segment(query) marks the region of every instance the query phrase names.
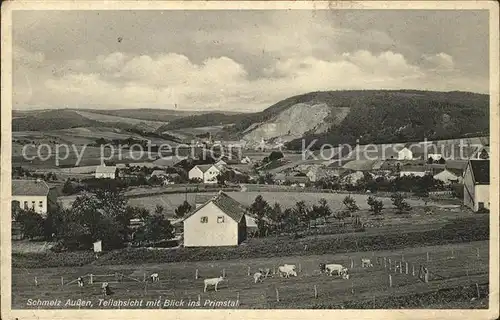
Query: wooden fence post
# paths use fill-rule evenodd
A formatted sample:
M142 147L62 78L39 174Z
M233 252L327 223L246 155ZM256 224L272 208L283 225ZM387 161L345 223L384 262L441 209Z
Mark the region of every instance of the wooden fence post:
M480 293L478 283L476 283L475 285L476 287L477 297L479 300L480 296Z
M352 279L351 282L351 294L354 294L354 284Z
M250 276L250 268L248 265L247 272L247 276Z
M415 276L415 267L413 263L412 266L412 276Z
M318 295L317 289L317 285L314 285L314 295L316 299Z
M392 282L392 275L389 274L389 287L392 287L393 283Z
M479 248L476 248L477 255L477 259L481 259L480 258Z
M147 281L146 280L146 274L144 271L143 276L143 282Z
M304 250L305 251L307 251L308 247L307 243L306 245L305 243Z
M235 300L239 301L239 292L237 292L237 299Z
M299 272L301 272L302 271L301 264L300 262L299 264Z
M225 268L223 268L222 273L222 277L225 278L226 272L225 273Z
M350 265L351 269L354 268L354 262L352 258L350 258Z
M427 252L426 255L426 260L429 261L430 261L429 254L429 252Z
M387 268L387 260L385 256L384 259L384 268Z
M35 286L38 286L38 283L36 275L34 278Z
M201 297L199 293L198 295L198 304L202 303L201 302Z
M400 260L399 265L399 269L401 275L402 273L402 263Z
M93 284L93 274L90 274L90 277L89 284Z
M198 271L199 273L198 269L196 269L195 274L195 279L198 279Z
M405 268L406 272L407 275L409 272L408 268L409 270L408 262L405 262L406 266Z
M279 291L277 287L276 290L276 301L279 302L280 301L279 298Z
M428 283L429 279L429 273L428 269L426 269L424 275L424 279L425 283Z
M64 286L64 279L62 275L61 278L61 286Z
M390 257L388 260L389 267L389 271L391 271L392 265Z
M148 282L146 281L144 281L144 294L147 294L147 286Z

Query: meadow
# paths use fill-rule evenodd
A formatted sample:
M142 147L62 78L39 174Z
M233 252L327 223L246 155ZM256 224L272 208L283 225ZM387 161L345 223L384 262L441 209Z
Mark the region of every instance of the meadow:
M464 243L368 252L352 252L346 253L332 252L320 255L303 255L299 253L293 256L244 259L232 259L189 262L100 265L92 263L79 267L39 268L35 269L12 268L12 305L13 309L36 308L27 305L28 299L54 300L59 299L64 303L69 299L90 301L91 305L80 308L104 308L98 304L99 299L136 299L146 301L161 300L160 306L148 306L152 308L161 308L165 300L200 301L203 308L206 300L239 302L237 308L343 308L357 303L367 308L386 308L389 302L393 308L403 307L390 298L413 300L412 295L425 293L434 294L442 290L458 287L466 291L468 297L474 297L474 304L469 300L454 308L488 308L484 287L488 282L488 241L478 241ZM272 270L285 263L294 264L299 268L298 276L287 279L274 275L259 283L254 283L252 276L259 268L268 268ZM342 264L350 269L350 279L344 280L339 277L320 274L318 265L323 262ZM223 282L216 293L213 289L203 293L203 279L221 276L225 274L227 281ZM422 282L417 276L421 265L426 266L430 271L429 283ZM103 281L109 281L113 295L106 297L102 296L100 285ZM417 308L429 308L429 302L418 298L411 307ZM361 268L361 258L370 258L374 266L370 268ZM159 273L160 282L145 282L151 273ZM433 308L445 308L450 304L433 300ZM74 280L83 275L86 285L79 288ZM401 263L402 269L395 270L394 265ZM79 308L78 305L58 307L61 308ZM88 284L92 273L93 284ZM163 251L166 256L169 251ZM480 297L476 296L478 289Z

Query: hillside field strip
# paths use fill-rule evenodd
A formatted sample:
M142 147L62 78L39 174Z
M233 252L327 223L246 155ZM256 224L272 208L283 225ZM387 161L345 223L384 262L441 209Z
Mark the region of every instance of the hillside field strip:
M60 299L64 303L69 299L88 300L92 304L86 307L98 308L99 298L119 300L140 299L147 301L172 299L190 301L201 299L201 308L207 300L238 300L240 308L309 308L317 304L340 304L344 302L362 300L374 301L383 298L430 292L445 288L488 284L488 241L480 241L460 244L433 246L390 251L335 253L318 255L211 261L134 265L99 266L91 264L80 267L62 268L26 269L12 268L12 308L30 308L27 304L28 299ZM298 277L284 278L274 274L260 283L254 283L252 275L260 268L276 269L284 263L295 264L299 268ZM318 265L322 263L340 263L350 269L350 279L344 280L339 277L320 274ZM211 289L203 293L203 279L221 276L224 272L227 279L217 292ZM430 273L429 283L425 283L417 277L420 265L426 266ZM88 284L89 276L85 276L85 287L78 287L74 279L88 274L101 275L93 277L93 284ZM100 286L103 281L109 281L113 294L103 298ZM361 258L370 258L374 266L370 268L361 268ZM146 280L151 273L158 273L161 281L154 283ZM394 264L402 261L402 271L394 271ZM122 280L117 282L115 274L123 274ZM387 264L390 258L392 266L390 271ZM389 274L392 280L392 288L389 284ZM196 269L200 278L195 279ZM66 308L78 308L78 306L66 306ZM37 276L38 286L33 281ZM406 262L408 262L408 275L406 271ZM279 302L275 295L278 290Z
M321 198L325 198L332 210L338 210L343 208L342 200L348 195L344 194L329 193L309 192L226 192L229 196L246 206L250 206L258 195L262 195L264 199L272 205L276 202L280 204L283 209L293 207L297 201L303 201L308 205L317 204ZM163 205L167 212L174 213L174 210L186 200L190 203L194 204L196 200L196 193L179 193L175 194L168 194L134 198L129 199L129 205L144 207L154 212L156 204ZM354 198L360 209L370 209L366 201L369 195L352 194L350 196ZM407 202L413 207L424 205L424 200L407 199ZM385 208L392 208L392 202L390 198L380 198L383 202ZM429 205L434 204L429 201Z

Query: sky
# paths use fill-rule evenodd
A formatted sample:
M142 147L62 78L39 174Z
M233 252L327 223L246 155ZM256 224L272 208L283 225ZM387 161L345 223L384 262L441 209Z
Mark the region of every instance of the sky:
M416 89L442 91L465 91L488 93L489 81L488 11L426 10L291 10L129 11L29 11L13 11L13 108L21 110L48 108L95 108L102 109L157 108L189 110L259 111L287 97L313 91L359 89Z

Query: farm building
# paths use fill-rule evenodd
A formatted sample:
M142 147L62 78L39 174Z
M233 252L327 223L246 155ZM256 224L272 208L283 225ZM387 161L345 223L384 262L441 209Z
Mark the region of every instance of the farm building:
M445 184L457 183L461 183L462 181L462 173L460 170L452 169L444 169L438 173L434 174L433 178L436 180L440 180L441 181Z
M163 184L166 185L172 184L180 182L182 178L181 177L178 173L167 173L164 177L164 179Z
M400 172L400 177L407 176L423 177L424 176L430 172L423 166L406 166L408 167L403 167Z
M115 179L116 177L117 166L107 166L104 164L100 165L102 166L97 166L96 169L95 174L95 178L99 179L104 178Z
M217 183L217 176L221 173L221 169L218 168L214 165L209 165L197 165L192 168L188 173L189 179L199 179L204 183Z
M38 180L12 180L12 205L13 209L17 208L21 208L26 210L31 209L38 213L43 215L47 213L48 208L49 194L50 189L48 185L42 180L36 179Z
M293 187L299 187L304 188L309 181L309 178L306 176L286 176L284 182L284 183Z
M341 181L345 184L354 184L359 183L357 182L361 180L366 176L364 175L368 175L372 177L373 179L373 174L369 173L370 172L355 171L344 176Z
M204 247L227 246L236 246L246 239L247 231L246 220L245 216L246 208L223 192L221 191L204 204L198 207L183 220L184 232L184 247Z
M341 168L330 168L312 167L306 174L307 178L308 177L309 181L313 182L318 181L324 178L331 177L338 177L340 176L342 172Z
M249 164L253 161L247 156L246 156L240 160L240 163L243 164Z
M490 177L489 172L489 160L471 160L469 161L464 174L464 205L469 207L474 211L478 211L482 209L489 209L490 205L489 194Z
M219 169L222 169L226 167L227 165L227 164L224 160L220 160L218 161L213 165L215 166Z
M405 147L399 151L398 152L398 160L412 160L413 158L413 153L409 148Z
M427 156L428 160L429 158L433 160L431 161L438 161L444 157L440 154L436 153L430 153L432 154L428 154Z
M151 173L151 177L153 177L164 178L166 175L166 171L164 170L155 170Z

